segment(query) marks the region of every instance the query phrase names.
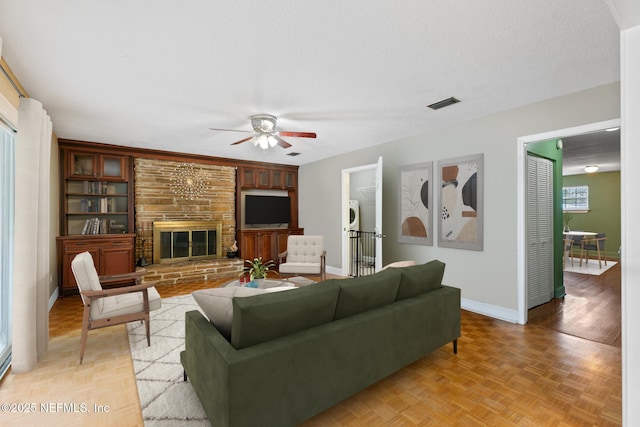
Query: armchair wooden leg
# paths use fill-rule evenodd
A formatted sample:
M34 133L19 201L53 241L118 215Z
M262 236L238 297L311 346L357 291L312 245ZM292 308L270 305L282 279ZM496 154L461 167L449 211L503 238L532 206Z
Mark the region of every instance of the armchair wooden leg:
M83 311L83 318L81 336L81 342L80 353L79 364L82 364L83 360L83 357L86 345L89 327L90 317L90 306L85 305Z
M458 350L458 343L457 339L454 339L453 342L453 353L456 354L457 354Z
M150 346L150 324L149 313L147 312L145 316L144 322L145 324L146 334L147 338L148 346Z

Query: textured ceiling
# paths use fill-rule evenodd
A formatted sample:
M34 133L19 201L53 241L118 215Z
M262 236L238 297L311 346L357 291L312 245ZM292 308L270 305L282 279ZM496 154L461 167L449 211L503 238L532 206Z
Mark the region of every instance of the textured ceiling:
M597 165L599 172L620 171L620 129L614 130L594 132L578 135L562 139L563 143L563 175L568 175L585 174L584 168L589 165Z
M52 119L58 137L131 146L289 164L303 164L535 102L619 80L619 31L604 0L546 0L418 1L318 1L122 0L103 1L93 0L0 0L0 36L3 42L2 55L31 96L43 102ZM318 139L288 138L293 147L287 150L277 147L264 153L249 143L229 145L245 136L241 133L213 131L209 127L250 130L249 116L256 113L276 114L280 130L317 132ZM434 112L425 106L452 95L463 102ZM295 157L285 155L293 151L301 154Z

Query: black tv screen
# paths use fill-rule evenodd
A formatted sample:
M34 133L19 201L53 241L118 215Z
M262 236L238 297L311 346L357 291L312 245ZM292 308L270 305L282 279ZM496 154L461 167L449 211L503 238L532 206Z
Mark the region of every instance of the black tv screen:
M245 222L247 225L280 224L289 223L290 219L290 197L286 196L245 195Z

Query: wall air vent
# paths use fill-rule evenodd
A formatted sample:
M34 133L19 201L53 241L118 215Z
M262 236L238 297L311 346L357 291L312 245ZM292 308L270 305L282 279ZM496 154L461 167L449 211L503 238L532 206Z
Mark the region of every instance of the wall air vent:
M460 100L459 100L454 97L450 97L450 98L445 99L431 104L426 107L436 110L443 108L456 103L460 102Z
M302 153L296 152L291 152L286 155L291 156L297 156L301 154Z

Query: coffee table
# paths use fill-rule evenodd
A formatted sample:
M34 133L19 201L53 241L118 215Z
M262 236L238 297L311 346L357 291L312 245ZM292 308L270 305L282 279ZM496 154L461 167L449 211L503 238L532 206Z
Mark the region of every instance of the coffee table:
M259 289L267 289L276 287L287 286L287 287L296 286L297 287L295 283L287 281L272 279L263 279L262 281L258 281L259 285L258 286ZM224 285L224 287L248 287L247 283L241 282L238 278Z

